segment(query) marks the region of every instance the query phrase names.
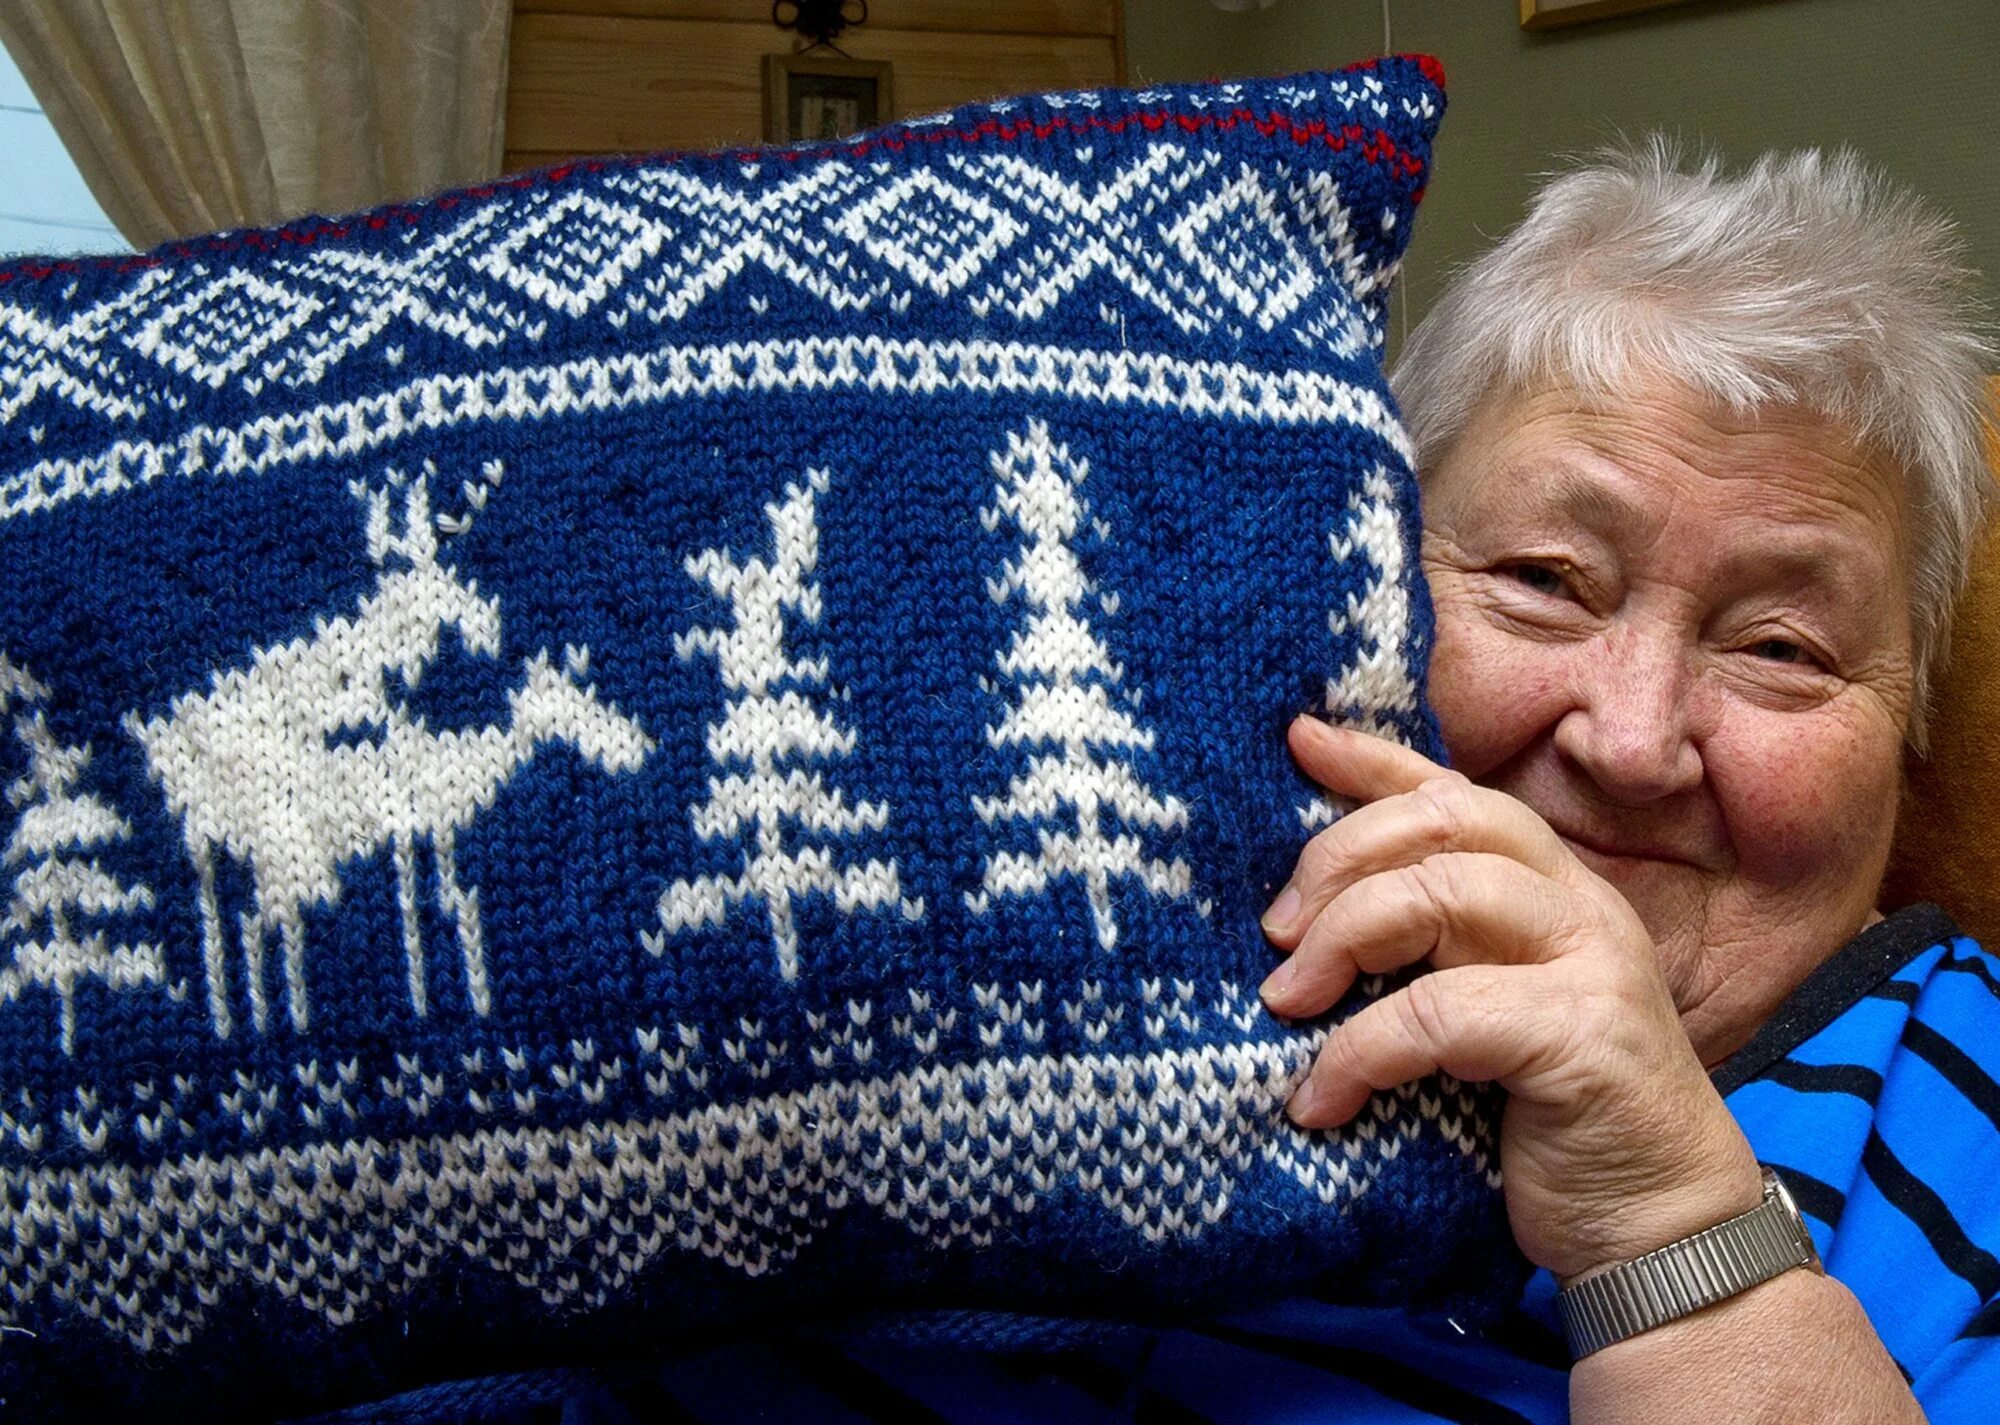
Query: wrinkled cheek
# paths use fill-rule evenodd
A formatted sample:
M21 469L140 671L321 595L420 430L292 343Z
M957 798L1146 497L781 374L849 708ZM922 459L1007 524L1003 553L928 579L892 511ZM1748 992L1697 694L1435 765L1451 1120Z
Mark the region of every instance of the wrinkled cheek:
M1796 894L1815 887L1872 895L1893 835L1900 745L1839 729L1788 727L1744 759L1745 768L1756 771L1739 782L1733 799L1737 812L1734 838L1741 858L1739 873L1771 886L1791 888Z
M1475 619L1441 612L1430 674L1430 694L1453 766L1475 780L1516 754L1555 720L1565 680L1561 650L1543 647L1482 625Z

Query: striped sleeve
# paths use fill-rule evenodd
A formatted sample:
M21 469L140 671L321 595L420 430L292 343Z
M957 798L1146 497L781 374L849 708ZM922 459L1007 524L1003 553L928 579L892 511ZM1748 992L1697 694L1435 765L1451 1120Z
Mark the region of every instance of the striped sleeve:
M1829 1271L1852 1289L1933 1422L1988 1421L2000 1396L2000 962L1966 937L1954 934L1913 954L1834 1018L1737 1088L1727 1099L1761 1159L1779 1168L1800 1202Z

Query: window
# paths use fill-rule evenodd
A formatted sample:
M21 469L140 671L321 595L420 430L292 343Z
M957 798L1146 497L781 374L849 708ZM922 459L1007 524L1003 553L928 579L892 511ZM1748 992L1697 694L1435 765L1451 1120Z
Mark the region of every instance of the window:
M131 246L108 221L9 54L0 46L0 255L131 251Z

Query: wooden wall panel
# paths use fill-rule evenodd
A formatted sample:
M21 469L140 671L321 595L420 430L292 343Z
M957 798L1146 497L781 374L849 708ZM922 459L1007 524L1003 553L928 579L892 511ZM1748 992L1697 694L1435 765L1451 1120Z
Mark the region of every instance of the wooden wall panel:
M869 17L863 30L848 31L848 37L888 29L1008 32L1059 35L1109 36L1118 32L1118 0L870 0ZM517 0L515 14L613 15L657 19L716 20L768 24L771 8L768 0Z
M518 0L511 43L506 145L509 171L580 155L751 144L762 140L762 56L793 50L795 37L769 24L769 5L747 0ZM911 116L1008 93L1114 84L1122 77L1118 0L875 0L866 26L843 34L840 47L857 58L892 61L897 116ZM981 28L945 28L952 17ZM924 22L893 27L877 18Z

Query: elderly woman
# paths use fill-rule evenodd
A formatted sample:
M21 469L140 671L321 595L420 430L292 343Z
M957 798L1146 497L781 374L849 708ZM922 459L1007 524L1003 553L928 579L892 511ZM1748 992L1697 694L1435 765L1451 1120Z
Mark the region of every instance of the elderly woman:
M1438 1069L1508 1088L1501 1149L1510 1222L1523 1253L1565 1284L1716 1226L1760 1204L1759 1155L1821 1171L1901 1210L1876 1213L1864 1276L1880 1285L1886 1256L1912 1292L1950 1281L1961 1300L1861 1300L1834 1275L1794 1270L1586 1356L1569 1378L1574 1420L1918 1420L1924 1415L1883 1339L1919 1339L1883 1312L1968 1319L2000 1290L2000 1094L1974 1058L2000 1059L1991 976L1946 1027L1915 1022L1901 1036L1925 1064L1887 1063L1777 1081L1853 1092L1837 1116L1859 1124L1887 1085L1903 1116L1890 1143L1888 1102L1841 1158L1799 1131L1833 1132L1822 1105L1760 1106L1749 1135L1710 1077L1764 1031L1763 1066L1809 1039L1921 984L1898 972L1951 933L1929 909L1884 922L1875 904L1897 815L1902 747L1923 740L1927 696L1982 513L1981 348L1956 308L1961 294L1946 229L1844 159L1767 159L1741 178L1680 171L1658 147L1557 179L1518 230L1459 279L1411 340L1396 379L1424 468L1425 563L1438 618L1431 693L1456 769L1447 774L1404 749L1302 719L1291 734L1301 767L1366 806L1314 838L1265 922L1287 957L1264 988L1268 1005L1289 1016L1326 1010L1357 975L1428 961L1438 969L1342 1025L1290 1106L1307 1126L1343 1121L1376 1089ZM1913 1159L1984 1161L1983 1181L1926 1184ZM1839 1206L1818 1205L1839 1258L1852 1258ZM1963 940L1948 953L1979 976L1994 964Z

